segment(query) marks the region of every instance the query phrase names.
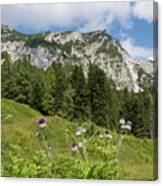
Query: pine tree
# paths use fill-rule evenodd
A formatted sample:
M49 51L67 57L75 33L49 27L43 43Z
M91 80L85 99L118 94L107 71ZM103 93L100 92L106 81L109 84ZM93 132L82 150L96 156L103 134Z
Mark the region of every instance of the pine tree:
M14 92L13 90L15 85L14 82L13 70L12 68L13 66L11 62L10 56L7 54L6 53L3 57L4 61L1 68L1 89L2 97L12 99L14 98Z
M44 73L44 93L42 97L42 103L43 113L49 115L53 115L55 112L54 105L54 101L53 92L55 88L55 71L53 67L51 65Z
M130 111L132 110L131 108L132 104L131 106L132 102L132 100L131 95L128 90L127 87L125 87L121 94L121 106L120 117L122 117L126 119L126 120L129 119L130 115Z
M63 107L65 117L68 118L72 120L74 116L74 99L73 101L74 95L74 90L71 85L70 82L68 86L68 87L64 94Z
M128 120L132 121L133 124L132 131L133 134L138 137L150 137L152 136L154 119L154 114L153 110L154 108L153 103L153 99L152 95L149 90L145 90L145 91L138 93L129 92L126 94L125 92L125 95L127 95L123 101L124 101L123 104L125 112L124 111L125 119ZM127 97L127 101L126 99ZM125 91L126 93L126 90Z
M127 119L131 121L132 121L133 125L132 129L132 133L136 136L140 137L144 135L144 126L142 122L142 109L143 105L142 105L143 103L141 97L141 93L135 93L131 92L130 95L130 106L128 111L129 113L128 112L128 117Z
M67 78L64 68L61 63L53 63L52 67L54 68L55 76L55 84L53 88L52 86L53 91L52 89L52 95L54 99L54 104L53 106L54 112L62 115L63 113L63 105L64 95L68 85Z
M84 119L88 118L88 102L87 91L87 87L85 78L83 70L81 66L75 66L75 67L72 73L71 78L71 83L73 90L74 88L73 102L74 106L73 107L73 118L76 119Z
M108 95L107 93L108 99L108 108L109 114L108 112L109 120L109 128L114 129L118 129L119 127L119 122L120 106L120 101L118 91L117 91L115 86L111 80L108 80Z
M15 84L13 88L14 95L14 99L19 102L23 103L30 104L31 95L32 89L32 84L31 79L32 81L31 74L31 66L27 58L25 57L21 59L16 61L13 66L13 79Z
M98 125L104 126L108 126L108 120L109 122L108 113L108 98L107 79L106 75L103 70L100 69L97 65L91 64L90 65L88 77L88 81L89 97L91 111L91 115L92 121L93 121Z
M43 112L44 110L43 106L42 99L45 93L44 75L44 71L41 69L35 68L37 67L32 67L31 70L31 80L32 86L30 98L30 102L29 104L35 109L40 110L38 111Z
M151 137L153 137L154 119L154 102L153 97L150 91L148 89L143 92L143 97L144 101L143 102L142 117L142 121L144 128L144 136Z

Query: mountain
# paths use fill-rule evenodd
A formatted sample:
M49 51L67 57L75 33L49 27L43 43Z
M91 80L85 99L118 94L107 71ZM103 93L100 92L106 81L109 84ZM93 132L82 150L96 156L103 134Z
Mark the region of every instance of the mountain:
M1 25L1 40L2 42L1 47L2 59L3 57L3 53L7 52L10 56L13 63L18 59L24 56L28 56L30 63L40 68L46 69L54 62L61 63L65 65L75 65L82 64L85 73L87 76L88 68L88 64L93 63L98 64L100 68L104 70L108 77L113 80L116 86L117 90L122 89L126 87L130 90L137 92L142 91L145 86L149 86L153 84L154 71L153 68L153 61L137 61L132 59L127 52L121 45L119 41L107 34L106 30L102 30L86 33L82 33L78 31L54 32L48 32L31 35L20 33L6 25Z

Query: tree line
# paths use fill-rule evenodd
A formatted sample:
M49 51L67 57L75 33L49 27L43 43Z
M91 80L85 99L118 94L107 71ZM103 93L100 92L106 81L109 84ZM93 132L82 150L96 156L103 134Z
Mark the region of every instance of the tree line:
M4 61L1 70L1 77L2 85L1 83L2 98L12 99L18 102L24 103L29 105L33 108L38 110L45 115L57 115L73 120L83 121L86 120L90 120L100 126L111 128L113 130L119 131L119 119L122 118L132 121L133 125L132 131L133 135L140 137L153 137L155 114L155 95L153 89L146 89L142 92L139 93L129 92L127 88L117 92L114 82L106 76L105 72L95 64L89 64L88 70L88 74L86 75L81 65L72 65L70 69L60 63L54 63L45 71L30 64L27 56L12 63L9 55L5 54L3 56Z

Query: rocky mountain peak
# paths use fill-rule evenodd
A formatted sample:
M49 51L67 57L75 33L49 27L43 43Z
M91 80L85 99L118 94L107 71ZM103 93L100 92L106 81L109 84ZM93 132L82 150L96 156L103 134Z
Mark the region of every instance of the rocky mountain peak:
M54 32L48 32L39 34L31 35L27 35L16 31L11 29L7 26L2 25L2 42L1 49L2 53L6 52L10 55L12 62L14 62L23 56L30 56L30 63L40 68L47 69L53 62L60 63L68 65L82 65L86 76L88 71L88 66L90 62L99 65L99 67L103 69L109 78L113 80L118 90L126 87L130 90L137 92L142 91L144 86L151 84L153 76L153 65L149 62L142 62L133 60L123 48L118 40L109 35L105 30L100 30L86 33L82 33L78 31Z

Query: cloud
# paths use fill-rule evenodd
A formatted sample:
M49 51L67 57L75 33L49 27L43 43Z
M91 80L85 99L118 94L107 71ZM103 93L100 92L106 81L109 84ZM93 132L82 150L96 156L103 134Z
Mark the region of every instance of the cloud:
M146 48L136 45L134 40L132 38L128 38L125 40L121 41L122 47L127 50L127 51L132 58L137 59L147 59L152 57L153 55L153 50L151 48L147 48L146 46Z
M6 5L2 5L2 22L10 25L15 28L20 26L30 28L36 31L43 29L48 29L52 26L60 27L61 28L63 27L78 26L79 29L84 31L96 30L100 29L107 28L114 22L112 21L117 21L121 26L128 29L134 25L130 19L131 14L132 14L131 10L132 5L128 2L102 2L96 3L65 3L43 4L28 4Z
M23 4L3 5L1 6L2 16L2 22L11 26L15 28L21 27L25 28L30 29L36 32L40 30L48 30L53 26L61 28L72 27L74 26L78 28L82 31L88 31L102 29L110 29L114 21L118 22L123 29L129 29L133 28L133 23L134 25L133 18L135 17L139 19L142 19L150 23L153 21L153 1L140 1L135 3L127 2L106 2L84 3L70 3L36 4Z
M85 3L70 3L36 4L21 4L5 5L1 5L1 17L2 23L7 24L16 29L29 33L37 32L41 32L52 29L56 28L62 30L77 29L83 32L105 29L109 32L111 32L111 30L114 26L114 23L119 24L120 28L117 32L121 38L123 46L133 58L147 58L153 56L153 51L149 48L144 48L135 44L135 41L128 36L127 30L133 28L135 18L144 20L150 24L153 20L153 1L140 1L133 3L125 1L127 2L107 2Z
M151 23L153 20L153 1L138 1L140 2L136 2L133 7L133 15L139 19L142 19L148 22L149 23Z

